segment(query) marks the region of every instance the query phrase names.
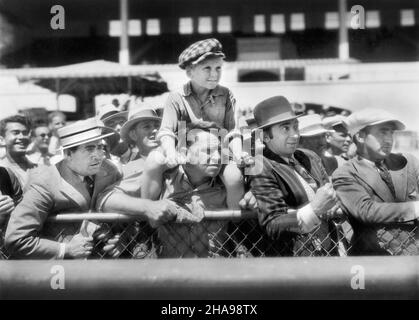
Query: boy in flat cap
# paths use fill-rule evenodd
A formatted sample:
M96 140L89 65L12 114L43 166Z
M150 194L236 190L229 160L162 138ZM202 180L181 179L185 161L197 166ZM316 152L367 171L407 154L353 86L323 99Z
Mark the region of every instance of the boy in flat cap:
M241 143L239 135L240 130L235 130L236 126L235 113L235 100L231 92L228 88L219 85L223 62L225 55L222 51L222 47L218 39L206 39L192 44L179 55L179 67L185 70L190 81L185 84L181 93L171 93L165 103L161 126L158 137L161 143L161 148L164 158L155 151L151 153L146 163L146 168L144 172L144 185L148 187L143 190L143 197L151 199L157 199L161 178L164 171L179 164L176 142L179 134L179 123L184 122L187 127L205 123L212 128L214 124L220 129L224 129L230 133L226 139L233 137L231 144ZM227 189L228 198L227 203L229 208L238 209L238 205L244 194L243 179L240 169L234 164L229 164L223 169L223 181ZM236 159L240 159L242 155L236 156L237 152L232 152Z
M351 251L352 255L415 255L419 253L417 244L419 237L418 227L419 209L418 193L419 189L419 162L413 155L391 154L394 130L402 130L406 127L394 116L384 110L374 109L365 109L354 113L347 118L345 122L357 146L357 156L351 159L336 170L332 176L332 180L343 209L348 215L354 232Z

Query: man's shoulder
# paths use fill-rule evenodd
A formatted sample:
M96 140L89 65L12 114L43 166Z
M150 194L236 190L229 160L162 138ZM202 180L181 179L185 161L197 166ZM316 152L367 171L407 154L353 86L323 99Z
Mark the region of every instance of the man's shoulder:
M105 175L120 175L119 171L116 165L111 161L107 159L106 159L102 162L101 171L105 173L107 174Z
M143 158L141 158L134 160L130 161L124 165L123 165L122 169L123 177L124 179L130 177L134 175L141 175L144 169L145 161Z
M311 160L320 161L321 159L314 151L304 148L298 148L295 152L295 156L298 157L303 157L307 158Z
M37 185L42 186L47 189L51 189L56 188L57 184L57 180L59 180L60 176L59 172L56 167L57 166L52 166L40 165L28 171L28 181L27 186L33 185Z

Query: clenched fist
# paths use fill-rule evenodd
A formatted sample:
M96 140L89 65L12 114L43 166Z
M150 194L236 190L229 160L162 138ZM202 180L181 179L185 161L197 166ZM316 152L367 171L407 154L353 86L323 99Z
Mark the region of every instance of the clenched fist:
M66 244L66 248L65 257L67 257L75 259L81 259L86 258L92 253L93 247L93 238L91 237L84 237L84 236L80 234L76 234L69 243Z
M150 224L154 229L161 225L168 222L173 221L176 219L177 212L176 207L171 201L167 200L151 201L151 200L146 202L145 209L146 214L148 218Z
M333 208L337 203L337 198L336 193L331 183L328 183L318 189L315 195L315 198L311 203L314 213L320 218L327 213L327 211Z

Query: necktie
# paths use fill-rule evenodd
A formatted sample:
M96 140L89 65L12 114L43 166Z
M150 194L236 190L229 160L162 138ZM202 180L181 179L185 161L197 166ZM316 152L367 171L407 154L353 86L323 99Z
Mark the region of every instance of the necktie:
M50 161L50 157L49 156L45 156L44 158L43 156L43 161L44 165L49 166L51 164Z
M388 169L383 162L384 161L376 161L375 164L382 179L386 184L391 192L394 198L396 198L395 190L394 185L392 180L391 175Z
M89 176L85 176L84 178L84 182L88 192L89 192L89 193L92 198L94 187L94 179L93 179Z
M317 190L317 184L313 177L308 173L308 172L299 162L292 158L290 158L289 161L290 166L294 168L294 169L310 186L314 191L315 193Z

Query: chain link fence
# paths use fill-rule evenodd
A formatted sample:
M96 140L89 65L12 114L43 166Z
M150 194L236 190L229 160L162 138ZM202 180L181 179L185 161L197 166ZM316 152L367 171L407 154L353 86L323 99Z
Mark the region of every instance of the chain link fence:
M53 239L59 241L69 241L65 228L66 223L73 225L79 223L82 234L94 236L94 249L89 259L105 259L116 258L108 256L106 248L109 239L119 234L118 251L117 258L122 259L192 258L242 258L265 257L300 256L337 256L358 255L360 248L364 253L370 251L371 255L381 254L402 255L417 255L419 246L417 222L410 225L400 225L396 228L383 227L366 229L360 234L353 230L348 220L343 218L329 221L326 230L320 226L310 233L302 235L291 232L283 232L280 239L275 240L269 239L260 226L255 213L244 211L207 211L203 220L198 223L183 224L177 223L168 223L157 228L152 228L147 222L137 220L133 217L121 214L99 214L91 213L79 214L75 213L63 214L50 218L46 224L64 224L63 230ZM0 259L12 259L4 246L5 223L0 230Z

